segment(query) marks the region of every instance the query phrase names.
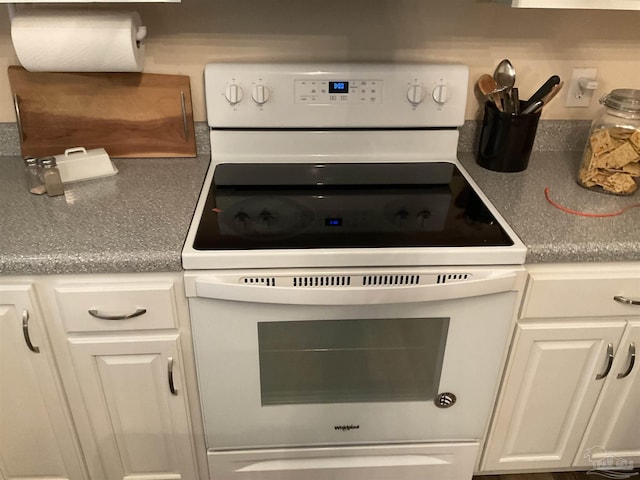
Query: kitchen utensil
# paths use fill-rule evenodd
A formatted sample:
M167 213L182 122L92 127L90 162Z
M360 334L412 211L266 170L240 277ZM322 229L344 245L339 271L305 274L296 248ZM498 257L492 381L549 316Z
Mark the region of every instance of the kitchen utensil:
M480 76L477 82L478 87L481 93L487 97L491 101L495 104L499 111L503 111L502 103L497 95L498 91L498 87L495 80L490 74L484 74Z
M20 132L22 155L41 157L59 154L67 149L81 145L87 149L104 148L111 157L192 157L196 154L189 76L139 73L93 73L29 72L19 66L10 66L7 71L14 99Z
M560 83L560 77L556 75L552 75L527 101L524 102L523 110L528 108L531 105L542 99L551 92L554 86Z
M545 102L541 99L535 102L530 104L523 109L521 113L522 115L526 115L534 112L542 108Z
M562 88L564 84L564 81L559 81L561 82L554 86L548 94L544 96L543 101L546 106L559 92Z
M542 98L527 106L523 109L522 114L526 114L536 112L541 109L544 105L548 104L557 94L563 86L565 82L561 81L561 82L553 86L549 92Z
M516 116L517 115L521 112L520 111L519 89L517 87L513 87L511 91L511 98L513 105L513 112Z
M513 111L513 108L510 96L511 88L515 85L516 77L515 69L508 59L503 59L496 68L493 76L500 91L500 95L508 106L505 110L511 112Z
M516 74L515 69L511 63L508 59L504 59L499 63L494 72L494 78L496 82L499 87L505 87L510 88L514 86L516 78Z

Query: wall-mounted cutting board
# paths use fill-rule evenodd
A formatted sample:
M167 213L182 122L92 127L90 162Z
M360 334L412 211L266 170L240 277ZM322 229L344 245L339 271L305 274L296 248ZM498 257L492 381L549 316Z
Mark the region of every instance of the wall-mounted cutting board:
M87 149L104 148L111 157L121 158L142 157L192 157L196 155L196 150L189 76L139 73L64 73L30 72L19 66L9 66L8 74L15 104L23 156L43 156L61 154L66 148L83 147Z

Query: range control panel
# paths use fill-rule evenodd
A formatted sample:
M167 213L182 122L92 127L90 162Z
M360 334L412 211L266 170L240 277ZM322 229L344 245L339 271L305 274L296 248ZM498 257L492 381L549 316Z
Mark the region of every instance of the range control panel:
M205 92L208 122L212 128L340 128L375 127L379 128L416 127L456 127L464 122L468 84L468 69L465 65L415 64L258 64L216 63L205 66Z
M322 105L351 103L370 104L382 103L382 94L384 82L381 80L365 80L359 79L347 81L341 80L305 80L294 80L294 101L298 103Z

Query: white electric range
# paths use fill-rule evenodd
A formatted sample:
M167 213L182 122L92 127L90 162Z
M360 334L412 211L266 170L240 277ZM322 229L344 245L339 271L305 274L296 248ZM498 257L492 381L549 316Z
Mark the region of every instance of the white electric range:
M525 247L457 160L458 128L463 123L469 82L465 65L321 64L207 64L205 86L212 159L183 251L211 479L350 479L470 479L487 426L511 332L519 289L523 284Z

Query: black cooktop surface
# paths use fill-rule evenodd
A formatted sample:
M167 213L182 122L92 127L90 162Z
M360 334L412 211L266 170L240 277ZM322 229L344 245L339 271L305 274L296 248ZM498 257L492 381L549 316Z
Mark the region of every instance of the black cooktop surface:
M306 164L217 164L196 234L193 247L198 250L281 249L383 247L446 247L511 246L512 241L455 165L447 162L428 163Z

